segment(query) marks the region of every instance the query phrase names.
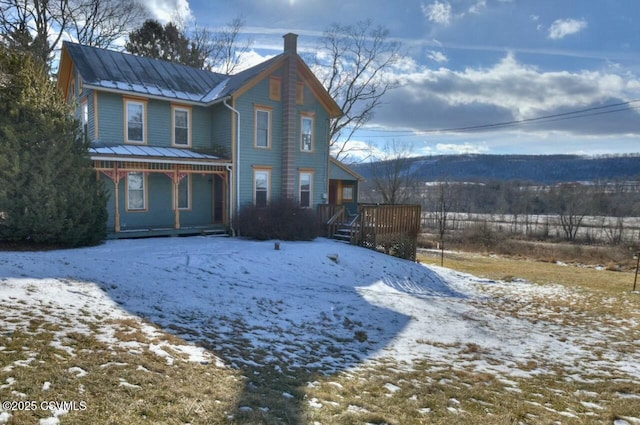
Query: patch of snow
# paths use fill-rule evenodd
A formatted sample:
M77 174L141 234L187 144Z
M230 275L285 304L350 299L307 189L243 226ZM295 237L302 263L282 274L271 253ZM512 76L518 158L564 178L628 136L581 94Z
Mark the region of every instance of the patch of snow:
M168 365L181 360L224 366L265 368L284 374L296 369L319 370L328 373L368 367L390 359L409 369L414 360L445 362L502 377L524 377L549 372L547 364L568 368L576 381L591 372L640 378L640 352L610 343L619 340L619 327L634 329L639 325L630 321L614 325L594 317L591 326L576 326L564 323L572 311L537 310L529 307L533 299L550 298L579 303L581 293L558 285L538 285L520 280L505 282L488 280L444 268L403 261L373 251L320 238L312 242L288 242L280 251L273 250L273 241L258 242L232 238L191 237L186 238L119 240L88 248L40 252L3 252L3 281L0 290L0 312L15 319L7 324L9 330L28 328L31 313L47 306L47 319L65 330L53 333L52 344L66 361L75 355L66 335L72 332L94 335L98 340L138 354L149 351L167 360ZM119 341L114 335L121 319L133 319L147 341ZM183 344L163 340L163 333L169 330L187 341ZM514 381L503 381L506 391L520 391ZM68 371L80 378L87 373L78 367ZM605 347L594 362L592 347ZM506 308L517 306L517 313L499 310L502 305ZM99 317L98 328L87 323ZM203 347L215 347L215 355Z
M79 367L72 367L68 369L68 372L73 374L78 378L83 377L87 375L87 372L83 369Z
M595 403L581 401L580 404L581 404L585 407L591 409L595 409L600 410L604 409L603 407Z
M320 401L316 398L313 398L308 401L309 406L313 408L317 408L318 409L323 407L323 404L319 402Z
M42 390L42 391L46 391L50 390L51 386L51 382L47 381L43 383Z
M12 416L10 413L6 412L0 412L0 424L3 425L8 423Z
M119 386L131 389L137 389L141 388L139 385L131 384L122 378L120 378L119 381Z
M384 386L384 388L388 390L389 392L394 393L400 390L401 388L395 385L390 383L386 383Z

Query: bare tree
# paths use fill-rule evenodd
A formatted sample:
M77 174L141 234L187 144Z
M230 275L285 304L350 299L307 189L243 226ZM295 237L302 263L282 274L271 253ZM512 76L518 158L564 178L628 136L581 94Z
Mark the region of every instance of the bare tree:
M400 44L389 40L389 31L381 26L375 26L372 20L365 20L353 25L332 24L325 32L320 41L320 53L313 56L312 60L316 73L324 86L340 107L344 115L331 121L330 126L330 143L332 154L338 159L345 159L351 150L348 143L355 132L363 126L373 117L375 109L379 106L385 93L398 85L398 81L387 72L398 62Z
M254 41L250 38L240 39L240 35L245 23L244 17L236 17L230 23L214 32L202 27L195 27L192 38L192 41L204 51L206 52L207 61L206 65L209 70L214 70L229 75L234 73L237 69L242 59L243 55L249 51Z
M113 47L116 41L125 37L131 29L141 24L147 14L146 10L140 2L128 0L70 0L67 32L80 43L87 45L104 48Z
M138 1L122 0L0 0L0 40L7 46L29 52L39 61L49 67L53 58L53 52L58 49L63 36L82 43L102 47L111 47L117 39L121 38L141 20L145 12L144 8Z
M385 143L380 153L375 153L373 147L369 147L372 151L371 156L373 161L370 166L371 180L381 201L388 204L399 204L406 203L414 197L417 181L415 174L412 169L411 146L395 141Z
M68 19L68 0L0 0L0 32L3 44L13 48L28 52L40 63L49 67L52 59L52 53L61 38Z
M444 260L444 238L448 228L448 221L454 199L452 187L445 179L437 182L433 200L433 215L437 228L439 238L441 266L443 266Z
M556 206L560 221L561 227L566 239L570 241L574 241L586 215L586 201L588 197L587 191L579 187L573 187L564 185L556 192Z

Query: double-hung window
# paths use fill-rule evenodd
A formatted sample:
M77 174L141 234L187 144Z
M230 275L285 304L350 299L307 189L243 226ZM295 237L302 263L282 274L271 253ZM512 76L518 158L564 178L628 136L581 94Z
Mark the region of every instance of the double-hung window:
M313 151L313 118L310 116L301 116L301 150L305 152L309 152Z
M270 174L269 170L254 170L254 205L257 207L267 207L269 200L269 186Z
M144 173L138 172L129 172L126 179L127 185L127 210L132 211L142 211L146 210L146 185Z
M173 145L187 147L191 145L191 135L190 126L191 118L190 120L191 110L187 107L172 106L172 110L173 140L172 138Z
M312 189L312 173L308 172L301 172L299 175L299 198L301 207L311 207Z
M271 111L267 109L255 109L255 147L260 148L270 148L271 143L270 138Z
M131 143L136 143L141 144L145 143L145 102L130 100L125 100L125 117L126 121L125 126L125 130L126 142Z

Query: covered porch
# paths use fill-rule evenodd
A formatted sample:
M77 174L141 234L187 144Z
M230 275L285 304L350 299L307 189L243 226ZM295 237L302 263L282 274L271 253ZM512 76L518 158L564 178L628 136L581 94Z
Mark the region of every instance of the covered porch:
M107 205L108 214L107 228L108 238L126 238L160 236L227 233L229 225L229 193L230 163L214 156L183 149L142 146L119 145L90 148L90 154L98 180L103 180L109 197Z

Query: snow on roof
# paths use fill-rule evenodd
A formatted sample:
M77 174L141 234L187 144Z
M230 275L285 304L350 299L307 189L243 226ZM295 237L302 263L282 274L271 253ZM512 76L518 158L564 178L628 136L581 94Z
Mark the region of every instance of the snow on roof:
M232 94L250 80L284 56L279 55L232 76L199 69L171 62L73 43L65 41L64 46L86 85L108 89L206 104L222 99Z

